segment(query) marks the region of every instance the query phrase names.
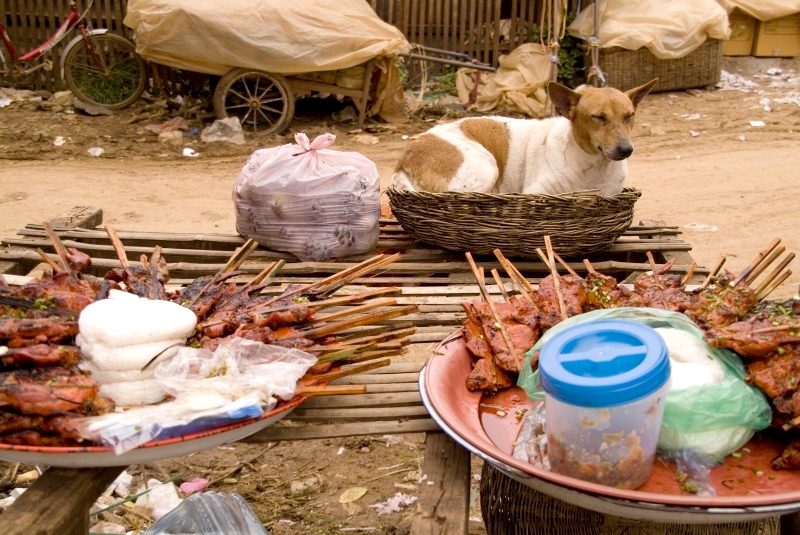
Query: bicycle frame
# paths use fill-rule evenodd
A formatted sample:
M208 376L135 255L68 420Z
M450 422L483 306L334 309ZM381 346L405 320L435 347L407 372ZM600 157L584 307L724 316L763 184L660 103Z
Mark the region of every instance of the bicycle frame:
M72 1L70 4L70 8L67 16L52 35L43 43L29 51L20 55L16 50L11 40L8 35L4 24L0 20L0 36L10 57L10 61L26 61L30 62L38 59L55 47L72 29L78 27L84 40L87 36L85 24L83 17L78 11L76 2ZM45 66L45 63L26 70L24 74L28 74Z

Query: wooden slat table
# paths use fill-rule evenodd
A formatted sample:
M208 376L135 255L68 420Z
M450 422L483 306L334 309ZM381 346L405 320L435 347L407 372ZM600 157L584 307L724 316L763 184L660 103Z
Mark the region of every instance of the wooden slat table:
M310 399L277 424L246 439L250 442L258 442L404 433L427 433L423 468L429 483L421 487L411 531L414 535L466 534L468 525L470 455L441 431L422 406L417 382L419 369L436 344L459 327L464 319L461 303L481 296L465 254L415 242L394 219L381 220L381 232L376 252L401 253L400 259L377 273L355 282L339 292L356 292L375 287L398 287L397 305L415 304L419 312L386 322L390 326L412 325L416 328L407 348L408 358L396 359L391 366L347 379L367 386L367 393L354 396L328 396ZM8 535L40 533L86 535L88 527L88 509L103 489L125 468L78 469L48 469L0 518L0 532ZM240 236L216 234L187 234L131 232L115 229L131 260L137 260L142 253L149 256L157 245L168 264L171 285L185 285L199 276L216 273L244 241ZM678 229L654 222L633 227L604 252L587 255L595 269L625 282L652 268L645 254L650 251L658 264L674 259L673 272L684 273L692 269L691 246L679 239ZM71 212L50 221L65 246L76 248L92 256L91 275L101 276L120 264L105 230L101 228L102 211L92 207L75 207ZM299 262L291 255L258 249L248 257L237 280L245 281L279 258L287 261L266 292L281 293L289 284L306 284L338 272L369 257L375 253L322 262ZM34 276L43 268L39 248L56 257L42 224L28 224L13 237L3 238L0 247L0 272L10 276ZM547 266L536 259L512 259L515 267L534 284L549 273ZM475 261L489 273L493 268L505 273L496 258L476 256ZM579 273L587 272L581 258L566 258L571 267ZM702 280L709 271L701 267L694 270L694 280ZM493 280L486 279L491 291L500 293Z

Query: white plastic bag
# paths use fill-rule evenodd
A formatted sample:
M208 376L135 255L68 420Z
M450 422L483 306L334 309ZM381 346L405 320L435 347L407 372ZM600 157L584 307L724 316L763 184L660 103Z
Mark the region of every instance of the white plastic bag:
M76 422L82 437L113 447L118 455L152 440L184 435L259 416L274 407L279 400L292 399L298 381L317 360L315 356L295 348L286 348L241 338L234 338L223 343L213 352L200 348L182 347L175 356L159 364L154 371L154 381L175 398L161 403L130 408L124 411L83 418Z
M379 232L380 204L380 180L376 165L366 157L356 152L344 152L327 149L336 140L334 135L329 133L316 137L312 143L305 134L295 134L295 143L255 151L246 162L233 187L233 199L236 212L236 229L243 237L256 239L264 248L292 253L302 261L318 261L368 252L376 246Z

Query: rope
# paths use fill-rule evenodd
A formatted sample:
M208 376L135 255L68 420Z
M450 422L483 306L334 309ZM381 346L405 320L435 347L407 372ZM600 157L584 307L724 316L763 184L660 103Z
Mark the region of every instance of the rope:
M591 64L587 76L587 81L592 82L594 86L604 87L606 84L606 78L599 65L599 12L598 7L599 1L595 0L593 4L593 33L588 40L591 60Z

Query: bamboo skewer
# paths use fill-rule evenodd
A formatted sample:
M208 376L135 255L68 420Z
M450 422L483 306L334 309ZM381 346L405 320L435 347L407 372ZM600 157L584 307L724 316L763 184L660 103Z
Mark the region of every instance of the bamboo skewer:
M299 329L297 336L288 337L289 339L301 336L314 339L324 337L349 328L367 325L373 322L381 321L412 313L417 311L417 305L406 305L399 307L395 307L387 311L377 314L365 314L360 316L350 317L346 319L326 325L309 329Z
M503 299L507 301L509 297L508 293L506 292L504 284L497 270L492 268L491 273L496 284L500 292L503 297Z
M726 260L726 256L721 256L718 261L714 268L710 271L708 275L701 284L700 287L701 289L705 289L713 278L718 274L724 264Z
M512 355L516 355L517 353L515 348L507 331L504 323L495 306L494 302L491 298L485 285L482 273L475 263L471 253L467 252L465 254L472 269L484 300L487 304L497 325L500 330L509 351Z
M50 258L48 254L43 250L41 248L37 248L36 251L46 264L48 264L53 270L56 273L63 271L63 268L56 262Z
M127 258L127 254L121 241L115 231L112 227L106 226L105 229L107 234L114 249L121 266L123 269L127 269L129 266L129 262Z
M75 274L73 273L68 260L68 253L63 243L57 235L49 222L45 222L44 225L45 230L53 245L64 271L69 272L74 279Z
M568 317L566 306L560 286L560 277L557 271L557 267L554 258L554 254L549 236L544 236L544 239L547 251L546 262L550 269L553 278L554 286L557 297L562 320L566 320ZM541 250L537 248L537 254L542 255Z
M680 283L683 287L684 286L686 285L693 275L697 267L697 263L693 260L683 278L681 279Z
M500 263L504 268L515 286L520 293L529 303L533 304L533 298L531 297L535 291L533 287L530 283L518 270L502 253L499 249L495 249L493 252Z
M735 286L737 284L742 280L747 279L749 275L764 259L780 242L780 238L774 238L763 250L759 252L749 265L745 267L738 277L733 281Z
M366 391L366 385L298 385L295 390L295 396L312 397L328 395L349 395L364 394Z
M241 247L234 250L234 252L223 267L214 274L203 288L198 292L193 297L186 306L191 308L196 302L212 285L217 284L226 273L238 269L247 257L258 247L258 243L250 237Z
M371 298L383 295L398 295L401 291L396 287L390 287L386 288L378 288L350 295L308 302L306 306L319 310L330 307L346 305L364 301ZM284 305L272 306L265 305L251 308L249 313L256 314L267 314L291 309L299 305L292 303Z
M384 255L378 255L337 273L324 279L282 294L264 304L269 305L281 299L306 292L318 291L322 294L327 294L372 271L396 261L401 255L397 253L388 257Z
M376 299L367 303L328 314L320 315L315 314L306 325L313 325L319 323L325 323L344 317L352 316L359 313L387 306L397 305L397 301L392 298L382 298L380 299Z
M771 284L762 288L761 286L757 291L757 295L759 300L763 299L767 296L773 291L781 284L792 274L792 270L787 270L781 274L778 278L774 279Z
M553 250L553 255L556 260L562 265L569 274L575 276L575 277L579 277L578 273L571 268L568 263L567 263L554 251Z
M752 270L749 275L742 279L738 278L734 281L734 285L738 284L739 280L743 281L745 284L749 285L770 265L785 251L786 247L781 245L770 253L770 254Z
M382 359L382 360L345 368L341 368L335 371L326 373L307 376L301 379L302 382L305 379L313 381L313 384L320 383L328 383L334 380L379 368L389 365L391 363L390 359Z

